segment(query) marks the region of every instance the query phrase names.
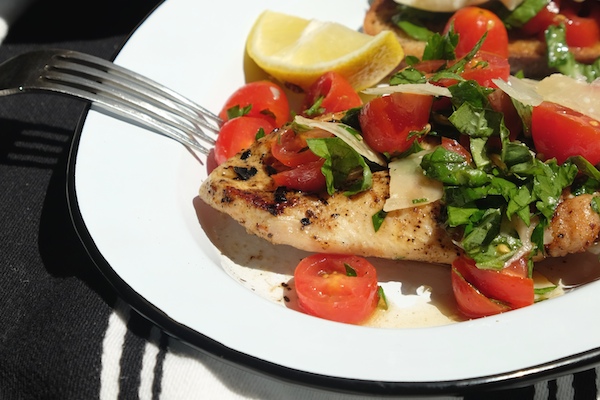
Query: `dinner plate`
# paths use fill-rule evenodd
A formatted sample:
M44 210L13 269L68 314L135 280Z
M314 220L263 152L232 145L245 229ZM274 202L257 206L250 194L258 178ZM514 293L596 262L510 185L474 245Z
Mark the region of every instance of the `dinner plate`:
M175 337L220 358L284 380L336 390L381 394L446 394L524 384L585 368L600 360L600 283L589 283L558 298L497 316L461 322L452 310L447 267L406 262L374 260L380 271L380 280L392 302L389 310L366 326L347 325L312 317L296 310L287 282L303 252L285 246L273 246L247 233L227 217L212 210L198 199L198 188L207 175L207 160L162 136L90 110L74 143L70 165L69 200L77 232L100 270L133 307ZM366 0L270 0L211 2L210 8L196 0L170 0L161 4L130 37L115 61L159 81L216 112L234 90L248 80L257 79L261 75L244 54L245 37L260 12L269 9L308 18L335 21L359 30L368 5ZM582 254L549 267L558 276L568 276L575 266L586 281L598 277L596 256Z

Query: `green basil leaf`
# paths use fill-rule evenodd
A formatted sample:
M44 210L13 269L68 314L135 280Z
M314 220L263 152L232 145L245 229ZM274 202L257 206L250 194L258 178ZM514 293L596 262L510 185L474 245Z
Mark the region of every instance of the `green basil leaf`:
M548 5L548 0L526 0L522 3L509 14L503 20L508 29L514 28L518 28L526 24L530 20L534 17L544 8Z
M387 216L387 212L380 210L380 211L372 215L372 222L374 229L376 233L380 228L384 221L386 216Z
M414 39L422 41L427 41L434 33L430 30L425 27L411 22L406 20L402 20L397 22L397 26L405 32L409 36Z
M467 162L464 157L452 151L447 150L440 146L436 148L433 152L426 154L421 161L421 166L427 176L433 179L436 179L446 184L453 185L462 185L472 187L481 186L489 182L489 178L484 171L471 167Z
M566 27L562 24L557 26L549 26L545 33L545 37L547 45L547 50L548 66L556 69L565 75L575 78L584 78L590 83L600 76L600 58L596 59L592 64L584 64L576 61L574 55L568 50L568 46L566 40Z
M409 84L421 83L425 83L427 80L422 72L412 67L407 67L394 74L390 79L390 85Z
M326 179L328 194L333 195L337 190L344 191L345 195L349 196L369 189L372 185L372 174L363 157L341 139L337 137L323 138L307 139L307 143L311 151L320 157L325 159L324 165L321 169Z
M232 119L246 115L251 111L252 107L251 103L250 105L249 105L245 107L241 107L238 105L236 105L228 109L227 110L227 115L228 119Z

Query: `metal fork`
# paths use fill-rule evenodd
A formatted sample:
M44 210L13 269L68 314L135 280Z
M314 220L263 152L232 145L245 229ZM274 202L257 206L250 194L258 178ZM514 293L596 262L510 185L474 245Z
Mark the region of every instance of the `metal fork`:
M218 131L223 122L219 117L185 97L146 77L100 58L79 52L67 50L40 50L19 55L0 64L0 96L29 92L53 92L77 97L90 101L92 108L111 116L121 118L167 136L206 155L215 143L214 136Z

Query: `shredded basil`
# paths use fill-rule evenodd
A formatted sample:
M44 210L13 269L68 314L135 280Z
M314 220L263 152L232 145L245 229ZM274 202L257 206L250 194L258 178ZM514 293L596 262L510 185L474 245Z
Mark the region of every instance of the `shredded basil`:
M386 310L388 309L388 305L387 298L385 294L384 290L382 286L378 286L378 296L379 298L378 307L384 309L382 310Z
M500 269L522 246L522 242L512 223L514 218L520 218L527 227L535 220L538 225L531 239L534 244L533 254L543 249L543 229L553 215L563 190L574 182L579 170L575 161L589 170L588 174L597 177L595 168L579 160L570 160L559 166L554 159L543 163L523 142L511 142L502 114L493 110L487 99L490 89L483 88L473 81L461 81L449 88L452 94L453 111L447 119L459 133L469 136L471 160L440 146L422 158L421 166L428 177L441 181L444 185L444 202L446 213L446 223L449 229L460 235L459 244L480 268ZM488 143L493 137L496 144L492 146Z
M438 33L434 33L428 40L425 47L422 59L425 60L452 60L456 59L455 49L458 43L459 36L455 33L453 29L450 29L446 34L442 35Z
M305 109L305 113L308 117L312 117L320 115L324 113L325 109L321 106L323 101L325 97L323 96L319 96L311 107L306 110Z
M433 21L435 24L436 20L440 24L444 21L448 20L449 15L445 13L437 13L421 10L416 8L403 5L398 5L398 11L392 18L392 22L396 24L400 29L410 37L417 40L426 41L434 34L427 26Z
M534 17L544 8L548 5L548 0L526 0L522 3L505 17L504 17L503 21L508 29L521 27L524 25Z
M380 228L384 221L387 214L385 211L381 210L380 211L372 215L372 222L374 229L376 233Z
M345 195L350 196L370 188L372 184L372 174L370 169L363 157L341 139L336 137L322 138L307 139L307 143L311 151L320 157L326 159L321 170L326 179L327 191L331 196L337 191L343 191Z
M600 197L594 196L591 201L590 204L591 209L598 214L600 214Z
M592 64L584 64L576 61L574 56L569 50L566 40L566 29L564 24L556 26L549 26L545 33L545 37L547 45L548 66L556 69L565 75L575 78L584 78L590 83L600 76L600 58L596 59Z
M394 74L390 79L390 85L410 84L425 83L427 80L422 72L412 67L408 67Z
M355 269L350 266L349 264L345 263L344 264L345 269L346 273L346 276L351 277L357 277L357 273Z
M246 115L251 111L253 105L249 105L244 107L240 107L240 105L236 105L226 110L228 119L232 119Z

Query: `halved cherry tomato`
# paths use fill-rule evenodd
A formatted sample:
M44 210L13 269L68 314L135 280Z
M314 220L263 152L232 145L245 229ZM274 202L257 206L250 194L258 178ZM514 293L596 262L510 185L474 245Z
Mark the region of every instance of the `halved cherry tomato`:
M454 294L459 311L468 318L477 318L494 315L511 310L507 305L493 301L477 290L473 285L466 281L464 277L452 266L451 275L451 281Z
M574 47L587 47L592 46L600 40L600 28L596 19L591 16L580 16L575 9L566 9L561 12L567 19L566 24L566 40L568 45ZM587 11L585 11L583 15L587 15ZM588 2L591 3L598 3L596 2Z
M271 151L274 157L283 164L289 167L295 167L299 165L318 160L320 158L309 150L306 140L308 138L323 138L333 136L327 132L319 129L314 129L307 132L297 133L290 129L284 129L273 142L271 147Z
M258 133L262 129L266 135L276 128L273 121L261 117L241 116L225 122L221 128L215 143L214 156L216 163L220 164L245 149L249 148L254 142Z
M321 170L324 163L324 159L319 158L315 161L312 161L307 163L301 164L291 169L282 171L270 176L278 187L285 187L288 189L299 190L305 192L320 192L325 190L326 186L326 180Z
M359 119L364 139L367 144L376 151L391 154L400 153L410 148L416 136L409 137L412 132L420 132L427 126L433 101L433 96L407 93L391 93L393 94L372 99L363 106L359 115Z
M587 47L595 45L600 39L600 6L597 1L578 2L567 0L559 1L550 1L547 6L521 28L524 33L530 35L536 35L543 41L544 31L551 25L555 25L564 24L566 29L566 40L568 46L577 47Z
M484 51L480 51L464 66L464 70L459 72L462 77L467 80L474 80L482 86L493 88L497 87L491 80L498 79L507 80L510 74L510 66L507 59L496 54ZM433 74L427 71L433 68L433 72L437 71L436 66L442 67L446 61L440 60L431 61L418 63L414 67L425 74L430 78ZM431 83L447 87L457 83L456 79L444 78ZM460 60L447 62L450 67L460 61Z
M301 260L294 273L294 280L300 308L305 313L329 320L353 324L360 324L370 317L376 308L379 299L376 269L369 261L362 257L349 255L327 254L315 254ZM354 272L356 276L349 276L347 266Z
M556 158L558 163L562 163L571 156L581 155L594 165L598 165L600 161L600 122L592 118L573 110L551 102L544 102L533 108L531 124L531 133L537 152L542 155L545 159Z
M533 280L525 275L526 262L516 261L516 266L510 266L500 271L487 269L482 269L478 268L472 259L463 256L458 258L453 262L452 267L461 277L482 295L498 305L508 307L508 309L519 308L533 304L534 300L534 291ZM459 297L465 291L460 282L459 284L459 293L455 295L460 305L462 303ZM466 310L470 317L472 317L483 310L478 310L474 308ZM489 315L487 309L483 315Z
M302 109L303 114L312 118L325 114L338 112L361 106L362 102L361 98L348 81L340 74L336 72L327 72L311 85L307 92Z
M480 49L489 52L508 58L508 34L505 26L498 16L489 10L477 7L466 7L457 11L449 20L445 28L444 32L448 32L451 26L454 25L454 30L459 36L459 40L455 50L457 58L462 57L471 51L475 45L487 31L487 36Z
M505 274L512 275L524 278L529 276L529 267L527 261L524 256L513 262L509 265L504 267L501 272Z
M227 112L233 107L238 106L241 108L251 106L251 110L245 115L256 117L262 117L271 121L276 127L280 127L287 122L290 117L289 101L285 93L281 87L274 83L269 81L259 81L249 83L241 87L232 94L227 100L218 116L225 121L229 120Z
M479 51L474 58L469 61L461 75L465 80L474 80L482 86L490 88L497 88L497 85L494 84L492 80L497 79L508 80L510 73L510 66L507 58L500 56L496 54L484 51Z

